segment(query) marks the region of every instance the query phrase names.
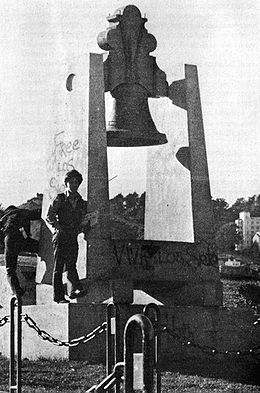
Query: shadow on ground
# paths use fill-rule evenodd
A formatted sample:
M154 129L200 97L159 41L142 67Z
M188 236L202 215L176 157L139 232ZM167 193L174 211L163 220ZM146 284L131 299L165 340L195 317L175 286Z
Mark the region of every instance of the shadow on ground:
M193 359L187 360L185 359L176 361L167 359L162 365L162 370L187 375L200 376L206 378L220 379L232 382L260 386L260 365L259 358L256 363L241 361L243 360L236 360L231 358L228 360L205 360Z

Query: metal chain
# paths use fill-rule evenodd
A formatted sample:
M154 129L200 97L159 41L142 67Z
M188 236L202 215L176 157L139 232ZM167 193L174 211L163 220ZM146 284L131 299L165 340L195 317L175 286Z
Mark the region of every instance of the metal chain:
M9 322L10 318L10 316L8 315L6 316L4 316L4 317L0 319L0 327L4 326L5 324Z
M31 328L36 331L40 338L53 344L59 346L73 347L78 345L82 343L86 343L105 331L106 331L107 323L103 321L102 325L101 325L96 328L91 332L84 336L78 337L80 338L73 339L67 342L57 339L53 337L48 333L45 331L40 329L32 318L26 314L24 315L23 316L24 320L30 328Z
M197 344L191 340L179 335L175 331L171 329L166 326L162 326L160 330L161 333L165 332L166 333L167 333L172 337L180 341L182 345L187 345L199 349L205 353L210 354L232 355L244 356L248 356L249 355L258 357L260 354L260 346L257 346L244 351L240 350L230 350L222 351L210 346Z

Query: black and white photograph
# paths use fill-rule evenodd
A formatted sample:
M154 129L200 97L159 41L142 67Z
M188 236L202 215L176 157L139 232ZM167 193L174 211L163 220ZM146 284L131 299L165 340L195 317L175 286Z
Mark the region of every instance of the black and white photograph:
M0 136L1 140L0 193L0 393L161 393L260 392L260 17L260 3L254 0L137 0L130 4L121 0L0 0Z

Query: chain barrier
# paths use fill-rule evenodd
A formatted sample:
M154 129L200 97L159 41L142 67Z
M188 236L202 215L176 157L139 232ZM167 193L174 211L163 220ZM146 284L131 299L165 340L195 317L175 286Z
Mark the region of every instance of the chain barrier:
M96 328L91 332L84 336L65 342L61 340L55 338L45 331L39 328L34 320L27 314L23 315L23 319L27 324L31 328L36 331L39 336L42 340L48 341L53 344L58 346L62 346L73 347L78 345L82 343L86 343L107 330L107 322L104 322ZM202 345L196 343L189 339L178 334L173 330L165 326L161 326L159 329L161 333L167 333L174 338L182 342L182 345L187 345L192 347L197 348L204 352L208 354L234 355L247 356L247 355L258 356L260 355L260 346L253 347L247 350L228 350L222 351L210 346ZM11 316L7 315L0 319L0 327L3 327L5 324L10 322L10 317ZM260 325L260 317L257 320L253 322L253 327Z
M199 349L206 354L217 355L215 354L224 355L250 356L257 357L260 355L260 345L249 349L247 350L219 350L213 347L205 345L201 345L196 343L190 339L187 339L187 338L180 335L173 330L169 328L166 326L161 326L161 330L160 328L161 333L167 333L172 337L177 340L180 341L183 346L186 345L195 348Z
M42 330L38 327L36 323L31 317L26 314L22 316L25 322L26 322L29 327L36 331L39 336L42 340L48 341L53 344L59 346L73 347L78 345L82 343L86 343L91 340L93 339L100 334L106 331L107 326L107 322L104 322L96 328L91 332L84 336L78 337L80 338L73 339L67 342L57 339L53 337L48 333L44 330Z
M4 316L4 317L0 319L0 327L4 326L4 325L10 321L10 317L11 316L8 315Z

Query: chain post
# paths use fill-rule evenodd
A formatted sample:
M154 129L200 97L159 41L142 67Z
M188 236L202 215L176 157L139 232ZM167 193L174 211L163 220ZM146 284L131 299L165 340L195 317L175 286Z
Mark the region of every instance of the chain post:
M106 374L108 375L112 372L113 366L117 363L118 359L119 337L119 309L117 305L113 303L109 303L107 307L107 319L106 342ZM114 336L114 339L111 338Z
M107 319L106 342L106 373L107 377L111 373L114 366L118 362L119 358L120 342L120 314L118 305L112 302L107 305ZM120 383L117 383L114 389L115 393L120 393Z
M154 329L154 359L156 371L156 393L161 393L161 330L160 332L161 324L161 315L159 306L154 303L150 303L144 307L143 311L144 315L148 317L151 321L153 325ZM151 311L153 315L150 318Z
M145 316L141 314L136 314L129 319L126 324L124 332L124 358L125 370L124 375L125 393L133 393L134 389L134 341L136 328L140 328L142 335L142 369L143 373L142 378L142 389L143 393L153 393L153 370L154 362L152 350L152 344L154 336L154 330L151 321Z
M9 374L9 392L12 393L16 391L15 380L15 314L15 308L16 298L12 296L10 303L10 353Z
M17 297L17 393L21 393L22 389L21 385L22 381L22 299L21 297Z
M9 393L21 393L21 374L22 352L22 301L21 297L12 297L10 303L10 354L9 377ZM15 333L15 309L17 306L17 327ZM15 348L17 351L17 355L15 358ZM16 339L16 347L15 344L15 337ZM16 374L15 371L15 365L16 367Z

